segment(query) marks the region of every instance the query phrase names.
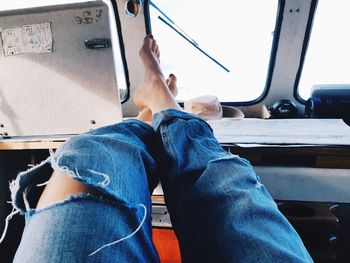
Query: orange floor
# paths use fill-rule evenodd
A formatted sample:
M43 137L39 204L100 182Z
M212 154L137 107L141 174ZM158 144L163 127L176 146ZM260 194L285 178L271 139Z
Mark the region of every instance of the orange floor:
M161 263L180 263L181 261L180 252L178 243L177 239L173 230L169 229L153 228L153 239L159 255L160 257Z

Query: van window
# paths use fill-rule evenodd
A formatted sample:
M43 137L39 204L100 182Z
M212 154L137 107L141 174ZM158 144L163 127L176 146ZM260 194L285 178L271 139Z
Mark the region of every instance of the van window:
M256 100L264 93L270 64L270 60L279 3L279 0L252 0L248 1L240 0L234 0L223 2L208 1L162 0L151 0L149 6L151 29L160 46L162 67L166 74L173 73L178 77L179 92L177 99L181 102L197 96L210 94L218 96L221 102L247 102Z
M305 100L309 98L311 91L313 85L324 84L350 84L349 66L350 60L350 54L349 50L350 44L350 36L348 30L350 23L350 18L348 11L350 8L350 1L346 0L337 0L336 3L333 1L319 1L317 7L315 14L307 51L304 61L303 68L298 86L298 92L300 97Z

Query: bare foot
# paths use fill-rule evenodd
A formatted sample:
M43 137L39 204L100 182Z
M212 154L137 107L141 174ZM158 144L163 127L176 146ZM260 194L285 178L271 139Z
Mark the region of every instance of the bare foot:
M174 74L170 74L168 78L166 79L166 83L171 93L175 98L178 93L177 82L177 79L175 75ZM149 107L145 107L141 112L140 111L137 117L140 121L147 122L145 123L151 124L153 119L151 110Z
M171 108L174 109L181 110L181 108L175 100L168 86L160 67L159 60L159 48L153 36L149 35L144 38L143 44L139 53L145 69L145 73L144 80L135 90L133 96L133 100L135 104L138 108L143 109L149 107L152 113L154 114L163 110Z

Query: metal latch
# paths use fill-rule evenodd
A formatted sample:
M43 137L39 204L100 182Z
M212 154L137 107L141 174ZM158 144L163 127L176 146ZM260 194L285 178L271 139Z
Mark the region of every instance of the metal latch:
M111 43L110 39L104 38L95 38L97 39L92 39L86 40L84 41L85 45L86 48L90 49L94 49L107 48L111 47Z

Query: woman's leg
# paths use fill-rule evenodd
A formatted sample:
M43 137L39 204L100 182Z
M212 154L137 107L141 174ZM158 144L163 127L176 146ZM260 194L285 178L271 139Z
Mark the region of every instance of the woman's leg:
M180 244L181 252L184 262L308 262L312 261L299 236L278 209L275 203L255 174L251 165L246 160L230 154L223 150L213 135L211 128L205 121L190 114L181 112L171 96L167 91L159 65L152 52L155 41L151 37L145 39L145 45L151 48L143 50L143 61L152 72L148 75L161 84L156 86L146 85L135 92L134 99L137 106L144 107L149 107L154 114L153 127L161 136L167 155L167 168L161 176L161 180L172 222Z
M26 215L26 226L14 262L138 262L145 261L158 263L159 259L152 241L151 230L151 212L150 193L158 183L158 164L162 147L158 136L150 126L137 120L131 120L122 123L101 128L72 138L61 147L45 162L19 175L16 181L12 185L12 191L14 206ZM31 190L47 180L54 169L53 175L46 186L35 209L37 201Z
M205 121L186 113L173 110L166 110L154 116L154 128L161 134L169 160L169 166L168 173L163 173L161 180L167 204L174 228L180 243L181 252L184 262L308 262L312 261L301 240L298 235L286 219L279 211L275 203L257 176L248 161L224 151L214 137L211 129Z

